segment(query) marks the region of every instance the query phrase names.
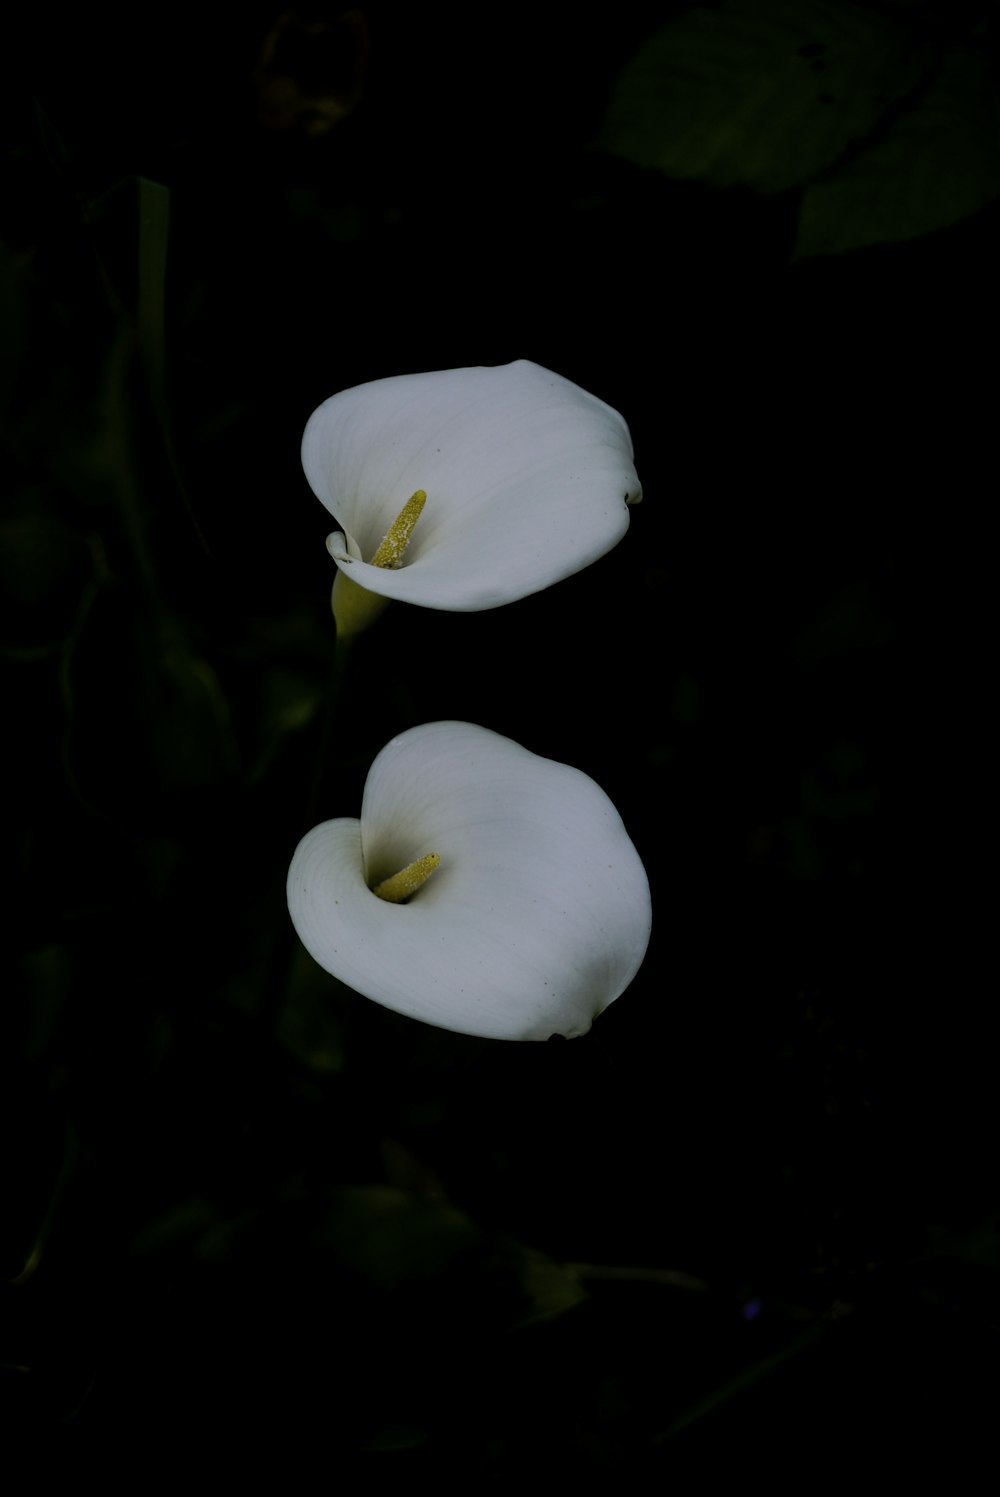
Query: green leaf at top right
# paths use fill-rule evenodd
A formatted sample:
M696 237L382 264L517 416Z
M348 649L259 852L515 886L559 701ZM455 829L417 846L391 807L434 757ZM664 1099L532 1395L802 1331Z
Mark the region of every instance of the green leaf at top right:
M872 133L890 110L929 76L935 65L934 52L906 23L844 0L726 0L720 5L698 5L677 15L645 41L619 74L597 143L600 148L676 179L700 181L716 187L748 186L764 193L782 192L811 182Z

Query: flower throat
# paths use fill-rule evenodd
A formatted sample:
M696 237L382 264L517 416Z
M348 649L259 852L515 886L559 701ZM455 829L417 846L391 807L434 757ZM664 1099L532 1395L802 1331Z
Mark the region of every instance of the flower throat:
M374 886L372 892L385 901L397 904L405 902L423 886L442 862L439 853L429 853L411 863L398 872Z

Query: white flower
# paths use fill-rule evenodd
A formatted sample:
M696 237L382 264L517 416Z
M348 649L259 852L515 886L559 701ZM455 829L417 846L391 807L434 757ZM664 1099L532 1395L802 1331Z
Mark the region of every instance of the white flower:
M642 498L628 428L617 412L573 383L535 364L523 360L501 367L478 367L386 378L348 389L328 399L310 417L303 437L302 462L310 486L342 526L326 542L339 570L337 586L347 577L371 594L439 609L465 611L487 609L522 598L586 567L616 545L629 526L626 506ZM403 533L374 561L381 542L389 541L399 517ZM416 512L403 522L404 507L419 494Z
M323 968L363 995L403 1014L455 1031L492 1038L545 1040L556 1034L578 1036L627 988L644 958L651 925L650 893L643 866L613 804L593 780L575 768L537 756L516 743L479 726L447 721L418 726L392 739L374 760L365 786L361 819L328 820L308 833L294 853L286 885L290 914L303 945Z

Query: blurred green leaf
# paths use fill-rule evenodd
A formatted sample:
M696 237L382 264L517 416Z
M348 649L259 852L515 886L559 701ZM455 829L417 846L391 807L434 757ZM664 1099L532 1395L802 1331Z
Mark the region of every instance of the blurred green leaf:
M207 553L208 547L189 500L174 447L167 388L166 307L167 262L170 225L170 190L165 185L140 177L138 181L138 288L136 312L136 325L139 353L146 377L152 406L170 471L201 547Z
M338 1009L333 1000L333 981L297 943L292 952L287 987L278 1018L277 1037L299 1061L313 1071L330 1074L341 1070L345 1063L343 1027Z
M445 1202L419 1200L409 1192L388 1185L348 1187L338 1192L322 1229L320 1240L334 1247L339 1260L384 1292L412 1281L444 1277L459 1256L482 1242L482 1232L457 1208Z
M237 754L230 719L229 707L216 674L210 664L175 630L170 629L148 643L143 684L144 708L160 785L167 793L219 783L235 773Z
M578 1270L572 1265L557 1263L535 1249L524 1246L518 1250L521 1262L520 1283L529 1305L517 1324L522 1326L556 1318L574 1308L589 1297Z
M132 825L145 824L173 796L233 782L239 764L228 700L213 666L202 656L179 619L151 622L123 588L104 588L88 616L66 668L64 688L70 726L68 762L74 785L87 803L108 813L128 815Z
M852 650L878 648L886 644L893 634L893 624L880 610L868 584L862 580L849 584L830 597L801 630L794 643L793 650L795 660L807 668L816 666Z
M48 944L24 954L21 961L23 1028L21 1039L21 1053L25 1062L32 1063L40 1060L52 1044L60 1020L65 1009L71 985L72 964L69 952L64 945Z
M158 422L164 432L169 424L166 406L165 292L170 213L170 190L162 184L141 177L138 182L138 287L136 317L138 345Z
M39 1267L67 1190L81 1157L79 1139L72 1125L41 1114L22 1120L22 1126L31 1131L23 1137L21 1152L15 1169L5 1168L5 1219L0 1237L0 1271L15 1288L27 1282Z
M867 776L864 753L843 739L839 740L828 753L823 764L806 768L800 775L800 797L803 814L809 819L840 820L860 815L871 815L877 808L880 797L879 788Z
M753 1393L773 1375L788 1363L816 1345L828 1330L827 1322L820 1321L814 1323L787 1345L750 1366L694 1404L673 1420L666 1429L654 1437L654 1444L660 1444L672 1439L707 1417L725 1411L728 1405L745 1395Z
M841 253L878 243L899 242L945 228L967 218L1000 195L1000 92L985 55L955 46L945 53L941 69L927 87L895 117L885 133L824 179L810 185L805 192L793 258Z
M1000 1212L983 1221L967 1232L944 1237L920 1262L926 1262L940 1256L947 1255L996 1270L1000 1270Z
M324 705L326 681L311 678L301 671L282 663L261 668L256 688L255 740L247 771L247 782L252 785L262 778L287 740L306 728Z
M615 154L678 179L696 179L720 188L741 184L772 194L802 185L838 160L845 150L872 130L888 108L917 84L931 65L930 50L916 45L907 29L870 9L831 0L729 0L717 7L697 6L671 20L644 44L620 74L598 144Z
M193 1196L180 1202L174 1203L165 1211L143 1225L128 1244L128 1252L137 1256L166 1252L189 1252L202 1241L211 1239L213 1233L227 1224L221 1222L217 1208L203 1196Z

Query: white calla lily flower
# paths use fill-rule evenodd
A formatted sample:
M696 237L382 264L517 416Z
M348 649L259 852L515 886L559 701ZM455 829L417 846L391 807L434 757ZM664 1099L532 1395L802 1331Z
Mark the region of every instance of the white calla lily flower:
M384 378L349 389L330 397L310 417L303 437L302 462L309 485L342 527L326 541L338 569L333 609L350 633L362 625L352 612L359 600L347 601L352 582L385 603L393 599L443 610L476 611L518 600L584 568L613 548L628 529L627 505L642 499L628 427L617 411L566 379L526 360L499 367L477 367Z
M537 756L508 738L468 723L444 721L416 727L392 739L375 759L365 783L361 819L328 820L305 835L292 858L287 884L288 907L299 938L320 966L358 992L395 1011L453 1031L491 1038L537 1040L580 1035L629 985L644 958L651 927L650 892L643 865L613 804L593 780L577 769Z

